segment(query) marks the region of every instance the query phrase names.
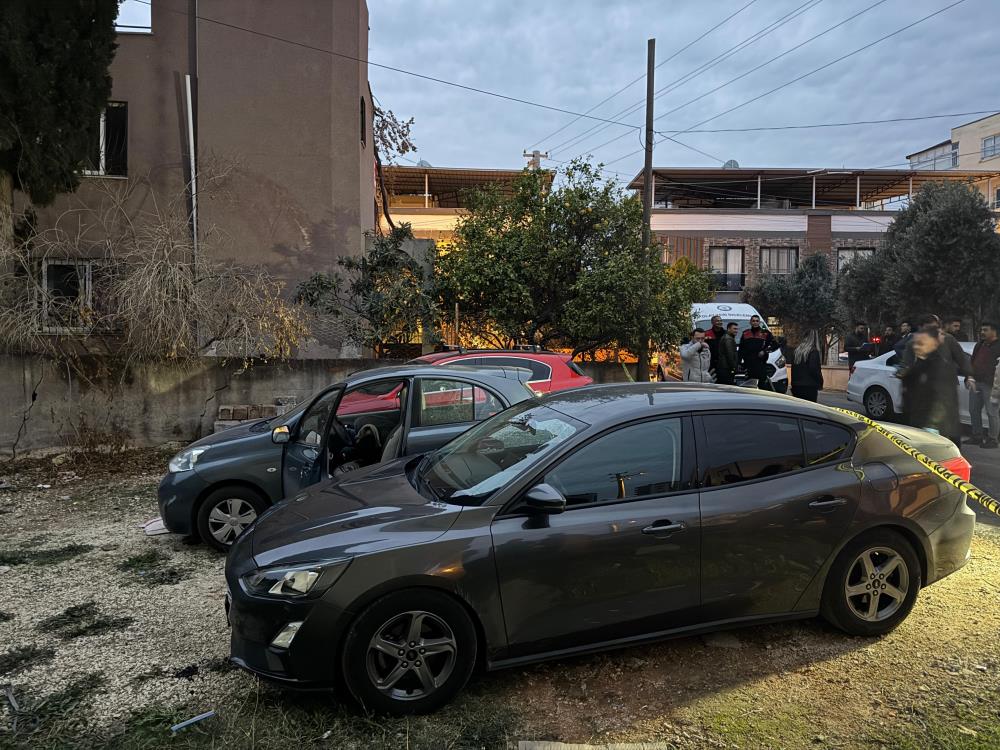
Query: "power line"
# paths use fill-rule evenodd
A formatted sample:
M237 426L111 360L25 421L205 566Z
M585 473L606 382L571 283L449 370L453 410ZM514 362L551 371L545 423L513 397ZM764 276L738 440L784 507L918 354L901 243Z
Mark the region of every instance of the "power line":
M873 4L829 27L802 42L731 79L670 110L659 115L655 120L660 120L744 78L780 59L842 26L888 1L886 0L878 0ZM601 145L605 146L620 139L620 136Z
M967 0L957 0L948 5L852 51L767 91L719 113L703 120L683 130L677 131L671 131L674 136L686 133L705 124L761 99L830 67L835 64L862 52L919 24L943 13L952 8L965 2ZM612 164L634 155L638 152L633 151L605 163Z
M720 27L758 1L751 0L718 23L655 66L657 69L669 62ZM640 75L588 110L583 114L589 114L625 91L636 83L644 79L645 75ZM568 128L580 120L582 116L577 116L572 120L529 146L528 151L536 146Z
M678 78L660 88L655 94L657 99L692 80L737 53L745 49L819 4L824 0L807 0L807 1L715 57L690 70ZM587 138L607 129L608 125L599 123L578 135L568 139L549 150L557 151L577 145ZM641 100L613 115L612 119L630 115L643 107L645 100Z
M393 66L378 63L365 59L323 48L245 27L194 14L195 19L256 35L265 38L344 59L366 64L372 67L383 69L459 89L525 105L609 124L619 125L640 131L641 127L624 122L599 117L500 93L424 74ZM160 7L164 11L186 16L192 16L186 11ZM141 4L152 5L152 0L133 0Z
M986 110L930 115L900 117L872 120L865 120L797 125L767 126L736 128L702 129L687 130L686 133L735 133L798 130L895 123L902 122L911 122L935 119L944 119L998 113L1000 107ZM680 131L654 131L659 135L666 136Z

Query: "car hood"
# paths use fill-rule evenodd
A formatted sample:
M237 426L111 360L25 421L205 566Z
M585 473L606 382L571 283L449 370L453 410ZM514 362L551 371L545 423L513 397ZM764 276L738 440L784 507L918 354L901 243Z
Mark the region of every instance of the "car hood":
M250 422L244 422L211 434L190 444L184 448L215 446L243 440L249 438L261 438L265 440L270 440L270 425L264 420L255 420ZM278 425L278 421L274 419L273 424Z
M282 502L261 516L250 531L251 553L257 566L262 568L278 564L294 564L319 560L354 556L387 549L429 542L446 532L457 519L462 507L429 500L415 490L406 477L406 467L413 459L404 458L313 486L302 493Z

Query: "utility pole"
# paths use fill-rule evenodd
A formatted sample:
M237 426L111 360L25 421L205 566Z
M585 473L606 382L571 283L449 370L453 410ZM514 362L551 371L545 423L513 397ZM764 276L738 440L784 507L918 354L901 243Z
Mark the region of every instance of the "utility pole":
M548 152L542 152L537 149L530 152L523 150L523 156L529 160L527 167L533 170L537 170L541 168L541 159L548 159L549 155Z
M651 213L653 202L653 170L652 166L654 105L655 89L654 84L655 62L655 39L651 38L648 42L647 51L647 66L646 117L644 149L645 153L643 187L643 207L642 252L646 252L650 245L651 235ZM644 329L640 334L637 353L636 382L649 382L649 334ZM648 296L644 304L650 304Z
M650 240L650 230L651 212L654 198L652 172L654 103L655 45L655 39L649 39L647 50L647 68L646 117L644 149L645 153L643 185L643 229L642 240L644 248L649 246Z

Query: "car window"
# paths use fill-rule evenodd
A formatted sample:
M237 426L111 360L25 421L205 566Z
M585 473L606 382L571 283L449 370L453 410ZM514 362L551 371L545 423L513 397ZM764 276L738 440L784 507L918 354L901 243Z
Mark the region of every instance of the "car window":
M844 427L824 422L808 420L802 420L802 424L805 441L807 465L811 466L840 460L848 455L854 438L851 431Z
M715 487L772 477L803 468L803 444L797 419L763 414L726 414L703 416L703 422L707 447L705 462L705 487Z
M532 371L532 381L541 381L550 380L552 376L551 369L548 365L528 358L494 356L482 357L482 364L492 366L502 366L526 368Z
M525 401L475 426L426 458L416 473L418 490L436 499L472 505L479 504L587 425L532 401Z
M461 381L446 379L421 379L419 405L414 425L423 427L476 421L480 421L494 415L503 410L503 402L494 394L486 389Z
M545 475L544 481L559 490L566 498L568 508L572 506L633 500L665 494L682 488L681 418L670 418L641 423L625 427L604 435L581 447Z
M333 389L319 396L306 410L299 424L296 436L296 442L308 445L319 445L322 441L323 431L328 423L335 402L340 393L340 389Z

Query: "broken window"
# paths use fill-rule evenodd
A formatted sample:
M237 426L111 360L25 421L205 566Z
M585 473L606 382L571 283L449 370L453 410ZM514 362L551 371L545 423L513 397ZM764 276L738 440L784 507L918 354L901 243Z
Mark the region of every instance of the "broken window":
M92 295L92 261L60 260L47 260L43 262L42 275L43 294L42 307L43 324L49 331L71 329L79 329L87 325L90 314Z
M88 159L88 168L84 170L85 174L101 176L127 176L127 152L128 130L127 102L109 102L101 114L98 138L92 149Z

